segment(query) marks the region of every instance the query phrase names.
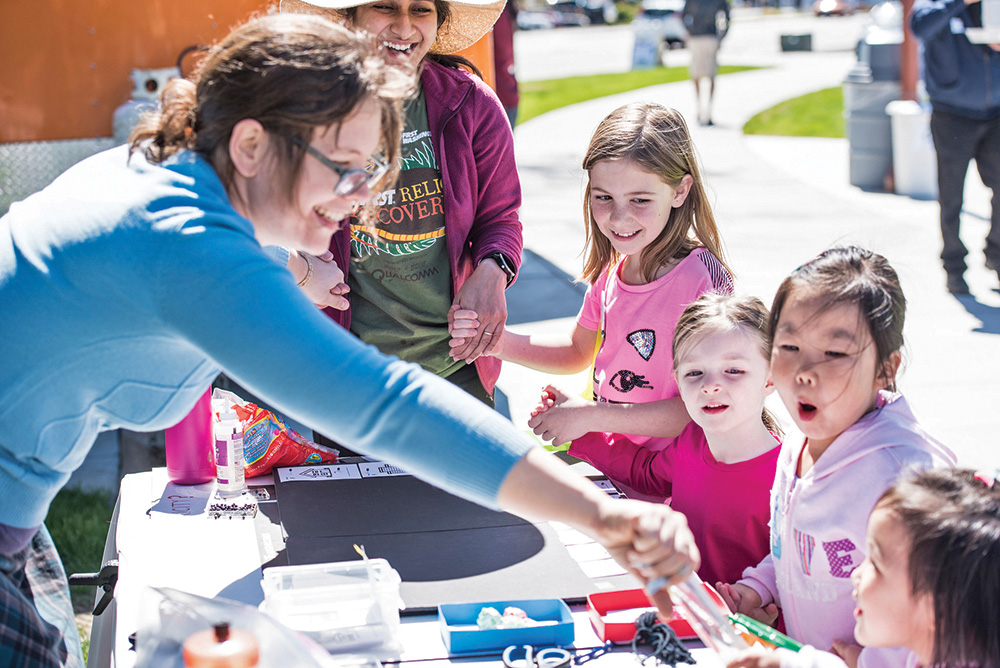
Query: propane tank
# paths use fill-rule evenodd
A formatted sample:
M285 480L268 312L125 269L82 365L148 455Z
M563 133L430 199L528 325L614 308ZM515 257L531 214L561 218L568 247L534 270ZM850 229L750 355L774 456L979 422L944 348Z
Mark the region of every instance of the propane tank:
M178 67L170 67L149 70L133 69L130 75L134 85L130 100L115 109L113 116L113 136L117 143L125 143L128 137L139 121L143 114L156 108L158 98L162 89L171 78L179 77L180 73Z

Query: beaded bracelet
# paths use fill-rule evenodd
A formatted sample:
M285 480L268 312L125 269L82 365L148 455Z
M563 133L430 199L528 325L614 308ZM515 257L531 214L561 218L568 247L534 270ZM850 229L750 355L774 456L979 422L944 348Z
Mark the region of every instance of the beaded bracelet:
M313 274L313 265L308 255L298 252L298 255L306 262L307 266L307 271L305 275L297 284L300 287L304 287L308 283L311 278Z

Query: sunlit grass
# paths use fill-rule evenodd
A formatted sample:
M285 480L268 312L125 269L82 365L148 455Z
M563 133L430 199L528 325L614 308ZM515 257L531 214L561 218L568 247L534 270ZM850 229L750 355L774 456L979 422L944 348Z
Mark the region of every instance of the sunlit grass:
M825 137L840 138L845 137L845 120L843 114L843 97L841 87L834 87L811 93L785 101L756 115L746 123L743 130L745 134L791 136Z
M550 111L573 104L650 86L688 80L689 76L687 67L658 67L649 69L633 70L629 72L570 77L559 79L523 82L519 84L520 100L518 111L518 124ZM758 68L741 66L720 66L719 75L749 70Z

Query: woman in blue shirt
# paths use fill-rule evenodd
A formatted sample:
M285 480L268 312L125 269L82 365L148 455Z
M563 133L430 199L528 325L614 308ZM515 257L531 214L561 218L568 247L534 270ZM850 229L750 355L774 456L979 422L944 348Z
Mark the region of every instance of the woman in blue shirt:
M679 575L698 561L682 516L660 506L614 500L525 439L509 422L445 381L364 345L317 310L297 287L289 272L264 255L261 244L276 244L320 254L354 207L369 201L395 174L371 166L397 163L401 100L412 91L412 79L387 64L372 41L319 17L274 14L238 27L207 55L193 81L175 80L164 90L161 110L138 127L129 145L86 159L0 219L0 491L0 665L80 665L81 659L63 572L42 524L52 499L80 464L100 431L121 428L152 432L182 419L220 370L285 413L365 453L394 462L431 483L470 500L534 518L562 520L592 535L644 581ZM670 601L662 589L654 598L665 611Z

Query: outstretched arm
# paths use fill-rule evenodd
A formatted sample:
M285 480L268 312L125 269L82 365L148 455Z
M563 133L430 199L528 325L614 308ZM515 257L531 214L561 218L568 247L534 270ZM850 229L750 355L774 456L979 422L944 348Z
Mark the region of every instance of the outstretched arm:
M625 433L653 437L672 438L677 436L691 420L681 399L676 397L641 404L620 404L591 401L567 394L555 386L549 385L543 391L543 396L528 422L536 435L558 444L570 441L591 432Z
M637 576L645 584L659 577L665 577L672 585L700 566L700 557L684 516L664 505L627 500L613 499L586 479L573 473L562 461L540 448L535 448L526 454L511 470L499 491L498 502L501 508L530 519L545 519L561 521L576 527L602 544L622 566ZM667 590L662 589L650 596L662 614L669 616L672 608Z
M504 328L499 336L495 336L493 346L487 349L487 354L544 372L560 374L578 373L592 363L597 336L596 330L587 329L576 322L571 332L564 334L520 334ZM462 350L468 340L474 340L480 329L487 329L474 310L453 308L449 316L452 339L450 343L453 357L462 358L455 350Z

